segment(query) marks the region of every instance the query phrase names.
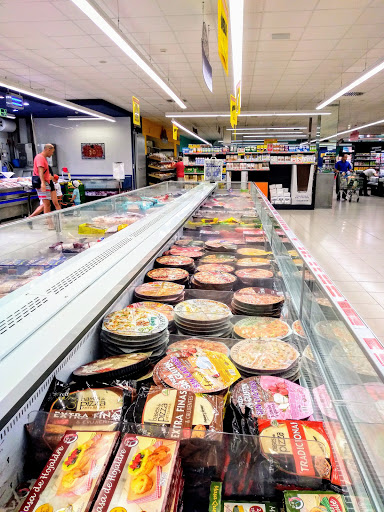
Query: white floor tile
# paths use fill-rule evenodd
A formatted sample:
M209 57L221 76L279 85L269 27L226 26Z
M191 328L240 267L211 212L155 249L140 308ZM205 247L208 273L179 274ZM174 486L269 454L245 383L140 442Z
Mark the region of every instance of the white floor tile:
M351 303L377 336L384 342L384 222L384 198L375 197L361 198L360 202L334 202L332 209L317 209L313 211L282 211L281 214L288 224L345 296Z

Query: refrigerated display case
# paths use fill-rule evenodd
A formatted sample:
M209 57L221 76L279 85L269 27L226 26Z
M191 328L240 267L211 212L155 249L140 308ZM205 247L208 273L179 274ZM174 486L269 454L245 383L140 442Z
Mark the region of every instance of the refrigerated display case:
M182 192L179 197L159 208L154 208L139 220L3 298L0 338L4 339L0 364L1 456L1 505L6 504L17 484L23 482L26 452L25 424L36 420L41 403L54 377L66 382L75 369L106 354L104 344L100 342L100 327L106 314L120 310L139 299L137 286L143 284L149 269L160 267L157 258L171 249L171 256L177 254L183 246L202 248L202 254L192 254L191 276L181 301L213 301L207 309L199 311L199 323L187 319L182 305L175 306L174 331L168 335L168 349L176 342L184 343L189 338L203 338L207 344L219 343L231 353L231 360L243 378L255 371L247 358L240 364L233 347L251 333L261 334L270 320L277 319L278 332L273 335L284 348L281 358L291 351L295 355L293 363L280 374L308 391L311 399L305 415L287 418L299 423L305 418L310 422L320 422L326 437L300 440L307 455L317 454L307 468L301 465L301 473L292 469L299 460L289 456L282 460L276 442L280 434L262 434L258 421L253 432L253 422L235 416L232 398L223 419L223 431L208 431L202 435L186 428L180 433L182 463L185 477L185 510L208 511L210 482L222 483L223 500L233 497L244 501L281 500L281 489L297 489L307 469L311 477L318 471L319 458L329 464L337 490L344 493L347 511L383 511L384 455L384 420L383 347L267 200L254 185L250 184L250 193L220 190L216 185L201 184L194 187L179 183L165 183L134 193L147 196L163 195L171 191ZM90 223L101 211L104 216L126 213L125 204L131 196L126 196L99 201L73 209L80 217L65 218L66 213L50 214L54 230L42 226L50 219L38 219L32 230L27 222L18 223L19 234L9 235L9 248L13 258L25 258L66 237L78 237L78 224ZM165 429L152 425L146 432L141 422L131 422L129 417L121 426L130 434L168 437ZM275 427L287 411L286 401L278 390L273 392L275 419L270 426ZM225 278L202 267L213 264L228 265ZM304 487L325 489L327 477L320 481L306 480ZM286 446L297 444L296 433L285 435ZM264 269L260 275L246 270ZM325 446L325 438L330 440L331 448ZM253 289L245 295L244 288Z

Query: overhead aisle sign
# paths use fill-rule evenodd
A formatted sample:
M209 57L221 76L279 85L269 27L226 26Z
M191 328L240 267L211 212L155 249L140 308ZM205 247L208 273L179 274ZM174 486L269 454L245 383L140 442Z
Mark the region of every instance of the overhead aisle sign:
M226 0L218 0L218 51L224 70L228 76L228 8Z
M173 126L173 140L178 140L178 127L174 125Z
M236 87L236 113L238 116L241 112L241 82L240 80Z
M233 129L234 128L237 126L237 120L236 101L236 97L232 95L230 97L230 123Z
M137 126L140 126L140 104L139 99L135 98L137 97L132 96L132 100L133 120L133 124Z

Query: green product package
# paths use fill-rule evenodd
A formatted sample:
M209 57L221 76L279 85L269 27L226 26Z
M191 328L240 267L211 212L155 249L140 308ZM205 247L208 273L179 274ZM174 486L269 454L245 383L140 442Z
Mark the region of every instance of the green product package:
M210 489L209 508L209 512L221 512L221 503L222 487L222 483L220 482L211 482Z
M284 491L284 503L286 512L348 512L344 498L341 494L325 491Z
M232 501L223 501L223 507L222 512L280 512L280 509L277 503L267 501L258 503L254 502Z

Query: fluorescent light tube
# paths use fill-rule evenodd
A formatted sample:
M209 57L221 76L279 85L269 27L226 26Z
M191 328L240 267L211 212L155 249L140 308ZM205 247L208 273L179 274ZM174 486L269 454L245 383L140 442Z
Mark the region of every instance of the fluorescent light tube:
M184 131L195 138L196 138L208 145L212 146L213 145L193 132L184 127L184 126L173 120L172 119L172 123L180 129Z
M307 116L330 115L331 112L280 112L243 112L237 117L264 117L287 116ZM208 112L182 113L177 112L173 113L166 113L164 117L171 118L209 118L224 117L229 118L230 114L223 112L210 113Z
M229 0L230 14L230 27L231 35L232 55L234 90L236 95L236 88L239 82L241 83L242 75L243 45L243 26L244 4L244 0Z
M296 135L304 135L303 132L284 132L264 133L258 133L250 134L246 132L244 133L238 133L240 132L236 133L236 136L242 136L245 138L253 138L256 136L262 136L273 137L277 136Z
M319 139L319 142L345 134L353 132L353 131L363 129L372 126L380 124L384 124L384 119L378 121L355 127L351 129L339 132L333 135L328 136L321 139ZM316 142L316 140L314 140L310 142Z
M72 116L68 116L67 119L69 121L102 121L105 120L100 118L82 117Z
M280 128L274 127L257 127L253 128L249 127L239 127L235 129L231 128L227 128L226 131L256 131L261 131L266 130L264 131L275 130L300 130L307 129L307 127L284 127Z
M98 118L111 122L116 122L114 118L110 116L102 114L94 110L83 107L71 102L64 100L62 100L50 95L37 93L36 91L25 86L21 86L17 83L2 79L0 79L0 86L4 87L11 90L39 99L61 106L70 110L76 111Z
M88 16L119 48L129 57L151 78L159 85L164 92L168 95L183 109L187 108L185 104L182 101L136 51L132 47L121 31L116 28L109 20L103 11L91 0L72 0L72 2Z
M369 71L365 73L357 79L323 102L316 107L317 111L323 108L331 103L335 100L356 87L376 74L384 69L384 61L374 67Z

